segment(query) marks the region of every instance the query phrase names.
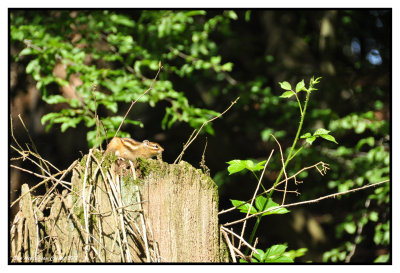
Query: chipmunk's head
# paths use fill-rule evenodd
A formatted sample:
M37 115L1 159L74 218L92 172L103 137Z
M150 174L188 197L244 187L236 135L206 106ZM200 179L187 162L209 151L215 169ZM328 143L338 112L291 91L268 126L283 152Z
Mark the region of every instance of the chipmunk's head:
M153 155L156 155L161 153L165 150L157 143L148 141L149 140L145 140L141 143L155 154Z

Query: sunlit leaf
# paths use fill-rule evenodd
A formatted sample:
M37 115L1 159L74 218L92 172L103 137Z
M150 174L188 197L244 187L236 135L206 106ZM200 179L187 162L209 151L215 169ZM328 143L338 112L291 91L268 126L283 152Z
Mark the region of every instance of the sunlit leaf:
M294 94L295 96L294 92L290 91L287 91L285 92L279 97L284 98L289 98L293 96Z
M290 83L286 81L282 82L279 82L281 88L285 90L290 90L292 89Z

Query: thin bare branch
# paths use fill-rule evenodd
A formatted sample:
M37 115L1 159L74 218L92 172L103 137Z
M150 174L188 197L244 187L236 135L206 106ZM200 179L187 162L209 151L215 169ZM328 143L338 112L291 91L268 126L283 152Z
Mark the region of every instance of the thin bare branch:
M115 137L116 137L125 120L126 119L128 114L135 103L146 94L151 90L153 89L153 86L160 72L163 67L162 68L161 60L159 63L159 67L158 71L149 88L134 101L131 104L125 115L118 128L114 136Z
M255 240L253 248L256 249L256 247L258 243L258 237L256 237ZM250 259L251 261L251 256L252 258L254 252L252 251L250 255Z
M282 166L285 178L285 188L284 190L282 204L280 205L284 205L285 198L286 196L287 186L288 178L287 180L287 175L285 167L285 162L281 146L279 142L275 137L273 134L271 134L272 136L275 140L279 147L280 152L281 156Z
M345 263L349 263L351 259L355 253L356 248L361 239L361 235L364 227L364 223L360 222L358 224L356 236L353 243L352 248L345 258ZM364 205L366 210L363 212L361 218L363 219L368 218L368 216L367 209L369 208L371 200L369 197L365 202Z
M29 190L30 191L22 195L14 201L13 202L10 206L10 208L12 207L25 196L25 194L27 194L30 192L31 192L49 180L53 180L57 179L55 177L59 175L64 173L64 174L74 167L77 163L77 161L76 161L71 164L71 166L66 170L60 171L60 172L53 175L49 177L43 176L30 171L19 167L14 165L10 165L11 167L30 173L34 175L46 179L29 189ZM68 182L61 180L62 178L56 180L60 182L63 184L69 184Z
M88 177L88 170L92 152L92 149L89 150L89 154L87 157L85 169L84 178L82 189L83 210L84 216L84 221L86 233L85 242L85 260L83 261L87 262L89 261L88 258L89 258L88 254L89 250L89 236L90 232L89 231L89 219L87 210L86 191L87 175Z
M243 239L243 237L238 235L232 231L231 231L228 229L222 226L221 225L221 229L222 229L227 232L231 234L240 240L240 241L254 252L257 252L255 253L259 254L257 250L254 248L247 242Z
M233 248L233 246L229 239L228 235L227 234L224 229L223 231L221 228L221 232L223 235L227 244L228 244L228 248L229 248L232 259L232 260L235 264L237 262Z
M296 196L300 195L300 194L297 190L293 191L292 190L278 189L276 188L273 190L277 191L289 193L293 193L297 195Z
M248 258L246 258L246 256L238 249L232 245L232 248L234 251L235 252L244 260L248 260Z
M175 159L174 164L179 163L179 162L182 158L183 155L185 151L192 143L197 137L200 132L204 126L218 118L225 114L226 112L230 110L231 107L235 104L236 104L239 99L239 96L235 101L231 102L231 105L224 111L218 115L203 123L201 127L198 129L196 134L192 137L194 133L196 130L193 132L184 146L182 151L179 156Z
M246 217L249 216L250 212L257 195L257 193L260 187L261 183L263 177L267 166L274 152L274 150L271 151L266 163L265 164L262 173L260 177L255 191L254 192L248 211L246 215ZM243 237L246 225L246 220L243 225L240 237ZM238 248L239 250L241 246L241 241L239 241Z
M47 195L48 197L56 187L69 172L72 171L72 170L79 161L77 160L75 160L69 167L53 185L48 191L47 191L45 196L41 202L41 203L45 201Z

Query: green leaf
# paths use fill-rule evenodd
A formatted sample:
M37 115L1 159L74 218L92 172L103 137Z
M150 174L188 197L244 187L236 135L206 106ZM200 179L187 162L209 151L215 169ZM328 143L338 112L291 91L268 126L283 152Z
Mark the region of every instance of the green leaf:
M278 208L280 209L273 210L262 214L262 216L264 216L274 214L285 214L291 212L285 208ZM269 207L271 208L275 207L274 205L273 207ZM279 204L275 205L278 206L278 205Z
M18 56L28 55L35 54L37 51L30 47L26 47L28 48L25 48L20 52Z
M378 212L374 211L372 211L371 213L370 211L369 218L370 220L374 222L377 222L379 218L379 216Z
M134 21L133 21L127 17L126 16L113 14L113 15L110 16L111 21L115 22L115 23L129 27L133 27L134 25Z
M60 113L49 113L45 115L41 118L41 124L44 125L48 120L52 120L57 117L60 116Z
M228 14L229 18L234 19L232 20L237 20L238 18L237 14L232 10L228 11Z
M55 104L62 103L70 101L64 97L60 95L50 95L52 96L44 97L43 98L43 99L46 103L51 104Z
M30 61L26 67L26 72L27 74L31 74L34 71L40 69L39 59L32 59L34 60Z
M361 147L365 144L370 145L368 146L373 147L375 145L375 141L374 137L371 136L371 137L364 138L359 141L358 142L356 146L356 150L358 150L359 151Z
M221 56L212 56L210 60L210 61L213 65L217 65L220 64L221 60Z
M318 78L314 80L314 84L316 84L320 82L320 79L323 77L318 77Z
M258 212L264 211L270 209L274 207L278 207L279 205L272 200L271 197L268 201L266 205L265 203L267 199L267 198L263 196L256 197L255 204L258 210ZM279 208L279 209L267 212L262 214L262 216L264 216L274 214L285 214L289 212L291 212L285 208Z
M98 133L96 129L93 130L88 132L87 131L87 136L86 138L89 144L89 147L95 147L95 144L97 148L99 144L100 146L103 142L106 137L101 135L103 134L98 135ZM115 133L114 131L113 133Z
M251 10L247 10L245 13L245 21L248 22L249 22L251 15Z
M192 10L194 11L189 11L185 13L186 15L186 16L190 17L200 15L206 15L206 11L204 10Z
M367 123L363 121L360 121L356 124L355 129L355 133L359 134L363 133L366 129L367 127Z
M61 132L65 132L69 127L76 128L76 126L82 119L82 117L74 117L76 118L71 118L66 121L67 122L62 123L61 128Z
M267 199L266 197L262 196L258 196L255 201L255 204L258 210L258 211L262 211L263 209L265 210L267 206L264 207L265 203Z
M356 226L354 222L348 222L344 224L344 228L346 231L347 232L350 234L354 234L356 230L357 227Z
M233 205L233 206L238 207L239 211L247 214L249 210L250 206L250 204L243 201L238 200L234 200L230 199L230 200ZM250 214L256 214L257 212L257 210L252 206L251 205Z
M127 119L125 119L124 124L130 124L138 126L141 128L145 127L144 126L144 124L140 121L133 120Z
M304 78L301 82L297 83L296 88L296 92L304 91L308 91L307 90L305 87Z
M245 167L241 160L232 160L226 163L229 164L229 165L227 169L230 175L241 171L246 168Z
M262 262L264 261L266 257L266 253L262 250L261 249L257 249L258 255L257 253L253 253L253 257L257 259L258 261Z
M287 245L283 244L277 244L279 245L274 245L269 248L266 252L267 252L269 257L273 256L274 255L279 255L283 254L284 250L285 251L287 247Z
M327 140L335 143L338 144L333 136L332 136L328 134L323 134L325 135L321 135L319 136Z
M71 107L76 108L80 107L81 105L81 101L78 99L69 99L69 103Z
M274 259L268 259L267 262L276 263L293 263L294 261L291 257L283 255Z
M377 257L374 261L374 263L386 263L388 262L390 258L390 254L383 254L385 255L381 255Z
M308 250L307 248L299 248L301 249L287 251L284 255L286 255L292 258L293 260L298 257L304 256Z
M106 106L106 108L110 110L114 113L116 113L118 109L118 104L116 102L105 100L103 100L101 101L98 102Z
M54 81L61 86L68 86L69 84L69 82L63 79L56 77L55 76Z
M263 169L266 161L265 160L260 162L256 164L251 160L232 160L226 163L229 164L228 168L229 175L242 171L244 169L246 169L250 171L258 171Z
M226 63L221 66L222 71L228 71L228 72L232 71L233 65L233 63L229 62Z
M316 79L314 79L314 75L310 80L310 86L309 91L318 90L312 87L314 86L314 85L320 82L318 81L323 77L319 77Z
M279 245L274 245L269 248L265 251L267 260L268 259L275 259L281 256L285 251L287 247L287 245L283 244L277 244Z
M284 98L289 98L293 96L294 94L295 96L294 92L290 91L287 91L285 92L279 97Z
M308 137L306 140L306 142L310 144L311 146L312 144L316 139L316 137L314 136L310 136L312 137Z
M274 129L266 128L268 129L264 129L261 133L261 137L263 141L268 141L270 139L272 134L277 138L282 138L286 136L286 131L282 130L278 131L272 130Z
M314 136L320 135L329 134L330 131L322 128L318 129L317 129L314 134Z
M305 133L307 134L303 134L300 138L307 138L311 137L311 133Z
M241 160L241 165L242 163L244 167L249 170L252 170L254 166L254 162L250 160Z
M256 164L252 169L253 171L257 171L265 169L264 168L264 166L266 162L266 160L265 160L263 161L262 161Z
M282 82L279 82L281 88L285 90L290 90L292 89L290 83L286 81Z

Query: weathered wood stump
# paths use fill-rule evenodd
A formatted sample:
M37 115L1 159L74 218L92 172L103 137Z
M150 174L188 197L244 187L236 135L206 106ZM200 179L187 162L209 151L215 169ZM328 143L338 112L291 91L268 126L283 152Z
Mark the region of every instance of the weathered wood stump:
M11 262L178 262L227 262L227 254L225 246L220 235L218 223L218 196L217 187L210 177L183 161L176 165L156 160L139 158L136 162L115 163L115 157L102 158L100 153L90 151L72 170L71 189L58 194L54 190L43 196L34 198L29 192L27 185L23 185L23 197L20 202L20 210L11 229Z
M177 165L170 165L166 163L157 161L147 161L149 171L144 180L145 182L142 187L143 199L149 201L144 203L144 211L145 219L151 223L155 241L159 244L160 254L162 261L187 262L220 262L220 245L218 221L218 194L216 184L207 176L184 161Z

